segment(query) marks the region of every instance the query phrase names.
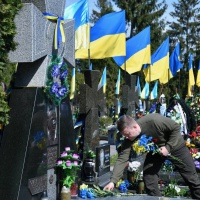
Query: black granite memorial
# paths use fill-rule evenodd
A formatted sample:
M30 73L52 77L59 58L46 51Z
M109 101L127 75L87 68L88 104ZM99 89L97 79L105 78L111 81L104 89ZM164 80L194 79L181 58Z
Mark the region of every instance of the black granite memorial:
M139 105L138 92L137 93L136 80L136 75L132 75L126 74L125 79L126 84L122 86L122 106L120 115L126 114L131 116L135 118L135 111L136 105Z
M104 107L102 106L104 99L103 88L97 91L98 85L100 78L100 72L96 70L84 70L85 84L80 85L80 108L79 112L81 116L79 120L84 120L84 134L82 139L84 142L83 151L84 147L88 147L95 151L96 146L100 145L99 144L99 127L98 114L99 108L97 107Z
M96 154L95 169L96 175L95 184L99 185L98 186L103 188L105 185L109 183L111 174L110 169L110 145L107 143L103 144L102 144L96 147Z
M96 166L95 164L97 175L98 177L103 175L109 172L110 172L110 145L108 144L103 144L97 147L96 148Z
M70 111L69 99L61 104L60 108L56 108L51 105L45 95L42 89L36 88L24 88L22 89L14 89L11 96L10 103L11 111L10 115L11 117L10 124L5 129L1 147L0 159L4 160L4 164L0 166L0 173L1 177L0 182L2 186L0 190L0 194L3 199L17 199L21 200L34 198L36 199L40 199L41 193L56 184L57 179L54 171L54 167L57 160L58 153L66 146L71 146L72 149L76 149L72 118ZM57 118L59 112L61 116L60 119ZM55 193L59 192L54 189Z
M52 55L61 55L70 68L75 65L74 50L74 20L66 20L63 24L64 31L66 36L66 42L60 44L60 48L56 49L53 45L56 20L49 20L43 17L43 12L47 12L59 16L63 16L65 3L65 0L59 0L55 1L49 0L42 1L38 0L24 0L22 8L16 17L15 21L17 32L15 39L18 45L16 50L9 53L10 62L17 62L18 64L14 87L11 93L9 105L11 107L10 116L10 124L5 127L0 150L0 160L4 162L0 167L0 199L11 200L40 200L43 192L47 190L48 199L53 200L57 199L60 189L59 177L56 173L54 167L58 156L67 145L76 151L75 137L70 104L70 100L67 96L59 106L55 107L47 97L43 90L46 80L46 69L50 61Z

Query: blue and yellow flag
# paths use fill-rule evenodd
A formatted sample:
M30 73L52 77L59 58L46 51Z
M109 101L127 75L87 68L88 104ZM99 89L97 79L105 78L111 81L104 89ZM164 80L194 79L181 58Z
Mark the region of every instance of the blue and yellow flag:
M80 49L89 49L90 33L89 17L88 0L80 0L76 2L65 8L64 13L64 19L75 19L75 50Z
M143 70L145 75L145 81L150 82L159 79L160 83L162 83L164 84L168 82L169 78L169 40L169 36L160 46L156 51L151 57L151 62L153 63L149 66L145 66L147 67Z
M91 62L89 69L90 70L92 70L93 69L92 64Z
M90 34L90 55L87 54L89 54L87 49L81 49L76 51L75 56L76 59L88 59L89 57L92 59L101 59L109 57L118 56L125 56L126 52L125 43L126 45L125 24L125 11L121 11L119 12L115 12L107 14L100 18L96 23L91 29Z
M117 98L117 110L116 108L117 115L119 115L121 108L122 105L119 98Z
M173 77L174 77L179 70L183 67L183 65L180 61L180 42L178 42L178 43L174 49L171 55L170 56L169 64L171 73Z
M124 56L113 57L118 66L125 70L130 74L137 72L141 70L143 64L151 64L151 58L150 39L150 26L149 26L142 31L128 40L126 42L126 58L124 58Z
M156 99L158 95L157 90L158 92L158 80L157 80L154 85L152 92L150 94L150 100Z
M103 88L103 92L105 95L106 91L106 68L105 66L102 76L98 85L98 91L102 86Z
M198 72L197 73L196 84L199 88L200 86L200 59L199 61Z
M193 88L195 84L194 74L193 71L193 65L192 64L193 58L191 53L189 56L189 63L188 67L189 75L188 90L188 95L189 97L193 96L192 93Z
M118 76L116 84L116 89L115 94L118 95L119 95L120 85L120 70L119 68L118 75Z
M147 99L149 96L149 84L150 83L146 82L144 87L141 93L141 99Z
M138 96L141 96L141 92L140 79L138 75L137 80L137 86L136 84L138 92Z
M70 95L70 99L73 99L74 98L75 88L75 68L72 68L72 73L71 86Z

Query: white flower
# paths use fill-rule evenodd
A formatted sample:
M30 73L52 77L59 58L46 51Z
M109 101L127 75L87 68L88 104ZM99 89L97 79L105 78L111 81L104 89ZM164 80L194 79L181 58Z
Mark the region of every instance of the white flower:
M186 140L189 144L191 141L191 139L189 138Z
M132 172L138 170L138 169L141 165L141 163L137 161L132 161L134 162L129 162L128 165L128 171Z
M175 189L178 194L181 190L178 186L173 184L169 184L169 186L172 190L174 188Z

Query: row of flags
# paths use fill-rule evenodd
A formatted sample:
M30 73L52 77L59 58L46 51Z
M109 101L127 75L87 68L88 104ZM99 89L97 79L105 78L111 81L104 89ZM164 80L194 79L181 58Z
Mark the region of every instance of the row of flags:
M140 78L138 75L137 79L137 83L136 83L138 94L142 99L147 99L149 96L149 92L150 94L150 100L157 99L158 95L158 80L155 81L154 86L151 92L151 94L149 90L149 84L150 83L146 82L142 91L141 90L140 82ZM195 84L195 82L192 64L192 54L190 54L189 59L189 63L188 67L189 73L188 95L188 96L192 96L192 92L190 92L194 89L192 88ZM102 76L98 85L98 91L102 86L103 88L103 92L105 95L106 91L106 77L107 71L106 73L107 68L105 67L103 71ZM72 73L71 88L70 99L72 99L74 98L75 88L75 68L72 69ZM117 78L115 94L118 95L119 95L120 91L120 83L121 75L121 71L119 68ZM200 61L199 59L199 64L197 76L196 80L196 84L199 88L200 86ZM90 70L92 70L92 62L90 65Z
M145 88L148 87L149 82L158 80L162 85L168 82L170 78L174 77L176 74L183 66L179 59L180 51L180 43L177 43L171 55L169 57L169 36L151 56L150 31L150 26L147 27L139 33L126 41L125 28L125 12L124 10L107 14L103 16L96 22L92 28L90 28L89 21L89 17L88 0L80 0L65 8L64 15L64 19L75 19L75 59L101 59L109 57L113 57L117 65L122 69L126 71L130 74L143 70L145 77ZM190 79L189 88L195 83ZM101 87L104 81L107 79L102 79ZM143 94L141 91L141 97Z

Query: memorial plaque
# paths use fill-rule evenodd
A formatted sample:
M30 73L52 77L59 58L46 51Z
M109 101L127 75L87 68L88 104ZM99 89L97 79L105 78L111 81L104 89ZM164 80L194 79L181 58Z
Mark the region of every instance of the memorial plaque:
M34 195L42 192L46 190L47 190L47 175L44 175L39 177L33 178L28 180L28 187L32 195Z
M57 161L58 147L59 146L50 146L52 147L48 147L47 150L47 168L50 169L54 167L55 167Z
M98 173L98 177L103 175L109 172L110 172L110 145L108 144L103 144L97 147L96 148L96 172Z

